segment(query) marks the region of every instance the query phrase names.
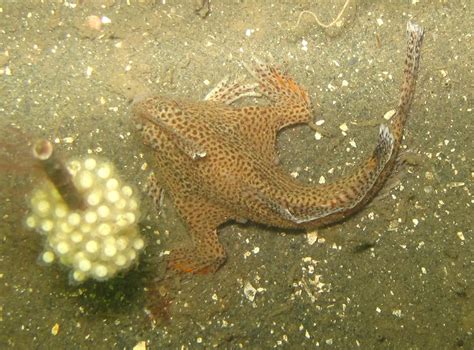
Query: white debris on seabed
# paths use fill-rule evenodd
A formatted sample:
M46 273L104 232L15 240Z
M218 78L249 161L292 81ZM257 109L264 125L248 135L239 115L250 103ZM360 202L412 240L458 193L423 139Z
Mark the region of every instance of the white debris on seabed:
M459 231L458 233L457 231L457 235L460 240L463 241L465 240L465 238L462 231Z
M89 29L99 31L102 29L102 22L100 17L95 15L90 15L92 16L88 16L85 21L85 27L86 25Z
M51 330L51 334L55 336L58 335L60 327L58 323L55 323L52 328Z
M402 317L402 311L399 309L394 309L396 310L392 310L392 314L397 317L400 318Z
M342 133L345 137L347 135L348 127L346 123L344 123L340 125L339 128L342 132Z
M247 299L252 302L254 301L256 296L258 292L261 292L265 290L263 288L259 288L257 290L251 283L247 281L244 286L244 294Z
M111 19L105 16L102 16L101 19L101 23L104 24L110 24L112 23Z
M308 46L308 43L304 38L301 42L302 47L301 48L303 51L307 51L308 49L307 44Z
M11 76L12 74L10 69L9 66L5 66L4 68L0 68L0 75L4 75Z
M86 68L86 72L85 73L87 78L90 78L91 74L92 76L93 68L89 66Z
M255 32L255 29L254 29L248 28L250 29L246 29L245 34L248 38L249 37Z
M334 91L338 88L337 87L333 85L330 83L329 82L328 87L329 91L333 92Z
M304 264L301 268L302 272L302 276L300 280L293 283L293 287L295 288L294 296L300 296L305 295L309 297L312 303L316 302L320 294L324 292L329 292L330 288L330 284L323 283L321 280L322 275L316 273L318 262L310 257L306 257L302 259Z
M389 120L395 115L396 111L397 110L393 109L388 111L384 114L383 118L386 120Z
M146 350L147 348L146 341L141 341L137 343L133 348L133 350Z
M63 143L69 144L73 143L75 139L73 138L75 137L67 136L69 137L64 137L62 140Z
M452 189L452 188L456 188L465 186L465 182L451 182L447 184L447 188Z
M312 245L317 242L318 238L318 232L316 231L311 231L306 234L307 241L309 245Z

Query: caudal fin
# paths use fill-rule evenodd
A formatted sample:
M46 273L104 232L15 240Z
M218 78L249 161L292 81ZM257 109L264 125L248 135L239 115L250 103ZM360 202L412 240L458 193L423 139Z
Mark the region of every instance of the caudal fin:
M295 198L294 203L278 209L282 217L295 223L307 226L334 222L356 211L369 201L376 194L392 171L402 138L404 125L412 104L419 67L420 55L424 32L421 26L408 21L407 28L408 39L403 81L401 87L400 99L396 114L392 119L390 128L381 124L378 142L371 157L362 164L354 174L325 185L312 188L312 199L301 206L302 201Z
M411 107L415 92L416 82L419 70L420 54L422 44L424 35L424 31L422 27L410 21L407 24L407 34L408 38L407 47L407 51L405 59L404 76L400 91L400 99L396 116L392 120L392 128L397 140L400 141L402 135L403 127Z

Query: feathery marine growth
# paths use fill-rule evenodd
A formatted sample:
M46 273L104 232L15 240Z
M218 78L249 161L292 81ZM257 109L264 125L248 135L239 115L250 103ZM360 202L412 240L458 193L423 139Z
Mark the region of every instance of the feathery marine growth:
M171 196L179 213L186 223L191 237L190 243L171 252L168 266L182 272L204 273L216 271L225 260L225 251L218 238L217 227L230 220L242 221L249 220L263 224L285 228L313 228L337 222L359 210L372 199L392 172L402 139L404 127L413 99L418 71L423 32L421 26L408 22L408 44L399 105L389 127L381 125L377 144L371 156L350 176L342 178L330 184L312 185L302 183L288 175L277 163L275 144L277 132L288 125L309 123L311 115L311 104L307 91L275 67L257 61L250 70L258 83L244 84L238 81L224 80L201 101L175 100L160 96L155 96L136 101L133 106L133 119L141 130L145 143L151 147L155 162L153 175L150 179L150 192L157 204L164 190ZM272 102L266 106L233 107L231 103L243 97L264 95Z

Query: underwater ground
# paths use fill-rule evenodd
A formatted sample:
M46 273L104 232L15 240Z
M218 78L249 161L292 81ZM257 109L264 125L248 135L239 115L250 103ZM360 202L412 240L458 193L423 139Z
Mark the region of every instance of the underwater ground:
M0 348L23 349L150 348L191 349L198 348L457 349L474 349L473 182L473 7L471 1L374 1L349 0L337 21L326 29L316 23L309 11L330 25L347 1L118 1L0 1L0 150L0 242ZM248 224L228 223L219 232L228 254L227 263L214 275L173 275L166 271L165 254L186 238L186 230L167 195L161 213L156 212L150 199L143 193L140 229L148 244L137 267L111 281L69 285L67 270L56 264L49 267L36 263L43 248L42 237L25 227L29 193L45 179L35 176L26 151L32 139L49 138L66 159L93 153L114 162L125 180L141 190L153 165L130 119L130 104L135 96L153 93L201 100L225 75L237 77L247 73L241 62L257 57L278 63L309 91L319 129L318 134L306 125L289 128L279 134L278 151L283 168L305 182L330 181L348 173L373 150L382 118L397 105L404 59L406 22L412 18L426 30L417 91L405 135L406 165L393 176L388 185L368 207L344 222L306 234ZM240 104L264 103L250 99Z

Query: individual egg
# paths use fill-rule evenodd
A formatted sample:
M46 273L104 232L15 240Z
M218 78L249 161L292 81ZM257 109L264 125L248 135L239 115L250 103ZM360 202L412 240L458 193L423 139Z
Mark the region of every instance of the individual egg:
M128 212L124 214L124 217L126 221L130 224L131 224L135 223L136 219L136 215L132 212Z
M115 190L119 187L119 183L117 179L115 178L111 178L106 181L106 186L107 190Z
M130 197L131 197L133 193L133 189L130 186L126 185L122 187L122 192L125 196Z
M94 211L90 210L86 212L84 216L85 222L89 224L93 224L97 221L98 217L97 213Z
M102 223L98 225L97 231L100 235L105 236L109 235L112 231L112 226L108 223Z
M125 227L129 225L129 222L124 214L118 214L116 218L116 224L120 227Z
M45 232L49 232L53 230L54 226L54 222L51 220L47 219L42 221L40 226L41 230Z
M33 208L37 215L38 215L41 217L45 217L49 215L51 211L51 203L46 199L40 199L33 207Z
M127 248L129 243L128 239L124 237L120 237L116 239L116 246L119 251L121 251Z
M77 231L75 231L70 234L70 238L72 242L77 244L78 243L82 242L84 238L84 236L81 232Z
M116 255L117 253L117 249L115 245L116 244L105 244L103 250L104 255L109 258L110 258Z
M102 279L107 276L108 272L109 272L106 266L101 264L96 264L93 269L93 273L97 278Z
M92 265L90 261L86 258L84 258L80 260L77 265L79 270L83 272L87 272L91 270Z
M94 178L91 172L87 170L82 170L77 174L76 179L79 188L85 190L91 188L94 182Z
M97 174L100 178L104 179L109 178L112 172L111 165L106 163L102 164L101 164L97 170Z
M87 275L83 272L78 270L74 270L72 274L72 278L73 282L79 283L85 281L87 277Z
M96 159L92 158L88 158L84 160L83 165L84 163L84 168L90 171L94 170L96 167L97 163Z
M124 210L126 208L127 204L127 200L123 199L125 198L120 197L120 199L115 203L115 207L120 210Z
M98 242L94 240L89 240L85 245L85 249L88 253L93 254L97 253L98 249L99 251L99 246Z
M76 212L72 212L74 213L69 214L67 220L68 224L74 227L79 225L81 221L81 216Z
M63 220L59 221L57 227L58 225L59 230L64 233L70 233L73 229L73 227L66 221L61 221Z
M35 229L38 224L37 219L34 215L29 215L31 216L28 216L25 222L28 228L33 229L34 227Z
M92 232L92 231L94 227L90 224L88 224L84 223L80 225L79 229L82 233L87 234L91 232Z
M56 218L62 218L66 217L67 213L68 213L68 209L66 205L62 203L58 203L55 208L54 210L54 214Z
M132 245L133 245L133 248L137 250L140 250L144 247L144 243L143 239L139 238L135 238Z
M55 256L53 252L48 250L44 252L43 253L41 256L42 261L47 264L51 264L55 259Z
M116 265L116 266L120 267L124 267L127 263L128 261L126 256L122 254L117 254L114 261Z
M65 241L60 241L56 246L56 252L57 250L58 254L63 255L69 252L70 250L70 245Z
M97 213L99 217L104 218L108 217L110 214L110 208L106 205L101 205L101 206L97 208Z
M103 192L98 188L94 188L87 196L86 199L87 203L91 206L95 206L99 204L102 200L103 196Z
M109 202L113 204L117 203L120 199L120 195L119 192L114 190L115 191L108 191L106 194L106 198Z

